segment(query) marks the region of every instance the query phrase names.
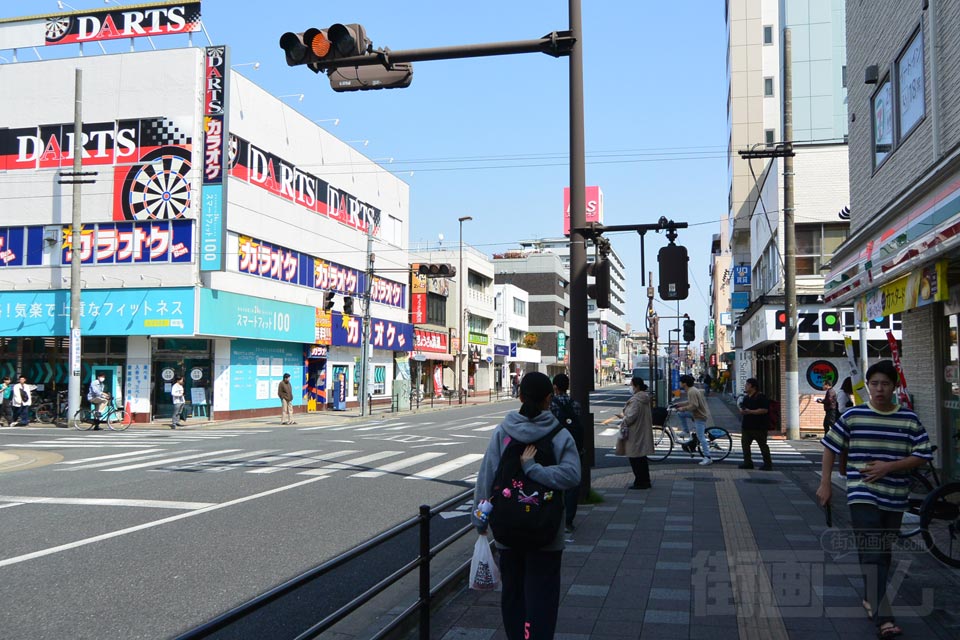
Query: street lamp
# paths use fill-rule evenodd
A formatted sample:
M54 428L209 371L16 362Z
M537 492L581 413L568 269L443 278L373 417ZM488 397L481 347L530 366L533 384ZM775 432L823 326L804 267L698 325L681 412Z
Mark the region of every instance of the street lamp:
M369 139L365 139L361 140L357 139L359 140L353 140L345 141L345 143L350 144L359 143L363 146L365 147L369 145Z
M282 99L287 98L294 97L298 99L297 102L302 102L304 98L304 93L301 93L297 94L288 94L277 96L278 99Z
M462 368L463 348L465 335L463 330L464 320L463 291L463 281L465 274L463 267L463 223L474 219L470 216L463 216L458 218L459 226L459 268L458 272L459 290L458 301L459 299L459 312L458 316L459 322L459 339L457 359L457 382L458 402L463 403L463 391Z
M239 67L252 66L254 71L259 70L261 62L257 61L255 62L240 63L231 65L231 69L235 69Z
M314 123L320 124L328 122L332 122L334 124L331 126L338 126L340 122L340 118L332 118L328 119L323 119L313 120Z

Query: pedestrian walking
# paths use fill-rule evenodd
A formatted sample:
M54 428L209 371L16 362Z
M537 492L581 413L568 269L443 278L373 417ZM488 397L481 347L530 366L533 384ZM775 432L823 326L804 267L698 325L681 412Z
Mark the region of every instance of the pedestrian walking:
M12 404L13 390L13 385L9 376L4 376L0 385L0 416L4 422L4 426L13 426L13 408Z
M895 365L888 359L873 364L866 373L869 402L848 410L837 420L823 439L822 475L817 495L821 505L829 504L832 493L831 476L836 456L842 452L849 452L846 473L847 500L865 586L863 605L868 615L877 626L878 636L883 639L899 636L903 632L896 623L886 592L892 558L892 548L898 537L903 514L908 505L910 471L927 463L933 457L927 433L914 411L894 403L894 394L899 378Z
M759 470L769 471L773 469L772 461L767 440L769 421L768 415L770 406L769 399L760 392L757 378L748 378L745 382L745 394L739 406L739 411L742 416L741 431L741 444L743 455L743 463L737 468L744 469L753 469L752 454L752 443L756 442L761 452L763 463Z
M13 386L12 393L12 405L18 419L17 426L28 426L30 419L29 413L32 402L32 385L28 385L25 376L20 375L18 379L18 383Z
M293 420L293 407L292 403L293 399L292 386L290 382L290 373L285 373L282 380L278 385L277 394L281 401L282 409L282 420L281 424L296 424Z
M711 388L712 380L711 376L708 374L704 374L703 379L705 396L709 396Z
M628 457L634 476L634 482L628 489L646 490L652 487L647 456L654 454L652 409L646 383L640 377L632 377L631 382L632 394L621 413L616 415L615 418L622 418L620 436L616 443L615 454ZM613 418L603 421L607 423Z
M550 411L558 421L562 425L571 433L577 448L582 479L584 447L584 434L580 418L582 411L579 403L571 399L568 394L570 378L564 373L555 375L552 382L554 391L550 407ZM575 529L574 522L577 511L581 484L564 491L565 525L565 533L572 534Z
M532 444L551 434L560 425L549 409L552 397L552 382L545 374L534 371L523 377L519 391L521 403L520 411L510 411L494 431L481 464L476 484L473 522L481 536L487 534L487 520L477 515L481 510L480 503L492 499L492 488L504 454L511 443L527 444L520 457L522 471L526 478L557 491L573 488L580 483L580 466L574 438L564 429L557 431L550 444L556 464L545 466L536 461L537 448ZM508 547L494 540L500 554L500 566L502 585L501 612L507 640L546 640L554 637L560 594L560 571L564 541L563 520L559 520L556 532L545 546L532 550ZM545 501L551 499L545 495L526 497ZM518 500L523 497L521 488L511 497ZM504 489L504 497L509 499L509 489Z
M851 378L847 376L836 391L839 418L845 411L853 406L853 392Z
M694 378L688 374L680 376L680 385L685 389L687 396L686 402L676 404L677 408L686 413L692 418L701 447L703 458L699 464L703 466L712 464L706 433L706 425L710 415L703 393L700 389L696 388ZM682 448L689 453L694 453L688 444L684 444ZM687 416L682 415L684 431L687 430L686 420Z
M822 384L825 391L824 397L819 400L823 405L825 413L823 424L825 434L828 432L839 416L838 407L838 397L831 380L824 380Z
M173 411L170 429L176 429L179 425L181 415L185 405L185 394L183 384L184 376L177 375L171 389L171 396L173 404Z

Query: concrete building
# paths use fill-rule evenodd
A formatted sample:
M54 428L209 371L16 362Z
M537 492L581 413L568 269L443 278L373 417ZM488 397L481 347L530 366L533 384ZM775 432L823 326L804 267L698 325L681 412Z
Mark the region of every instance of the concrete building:
M627 278L625 266L615 251L611 251L609 258L611 266L611 292L609 309L598 309L594 300L588 298L588 336L594 340L595 379L599 381L616 376L621 364L619 350L620 338L626 331L626 322ZM569 240L565 238L520 241L521 249L536 251L549 251L559 256L568 280L570 263ZM592 248L588 247L587 258L588 264L594 262L595 256ZM588 286L593 283L593 278L588 275Z
M729 379L732 358L727 357L733 355L728 335L731 328L731 292L733 279L727 222L724 218L721 222L721 233L713 235L711 243L711 255L709 268L710 288L710 309L708 326L703 328L703 357L702 370L710 375L712 379L721 379L721 374Z
M847 163L845 3L833 0L728 0L726 7L729 83L728 115L729 131L729 201L731 269L733 273L730 320L736 350L732 389L741 393L746 376L757 376L766 395L781 402L785 384L784 342L783 212L784 206L782 159L741 160L737 152L749 148L773 149L782 141L785 76L783 65L785 28L791 32L794 175L794 212L796 236L801 428L813 431L821 427L823 412L813 399L823 395L823 379L843 380L849 368L841 340L855 331L851 308L823 304L823 267L848 235L848 223L841 216L850 204L844 167ZM871 346L883 353L886 328L874 327Z
M552 251L510 251L492 256L498 284L513 285L528 292L529 306L529 332L537 337L538 362L513 360L509 370L539 370L551 376L566 371L567 362L569 327L568 314L570 309L568 272L559 256ZM516 358L527 357L529 361L535 356L531 353L525 356L518 350Z
M529 320L531 310L528 292L512 284L495 284L495 304L497 317L494 332L494 373L496 390L510 390L517 374L532 370L540 370L542 363L542 357L539 349L526 347L528 336L537 334L531 334Z
M445 366L434 366L428 374L432 380L422 380L425 390L437 390L445 386L451 389L457 389L457 365L459 360L461 386L471 394L488 392L494 388L494 357L493 340L496 318L493 264L487 256L467 244L462 248L419 251L411 255L410 263L448 263L457 269L456 277L444 279L446 294L430 297L434 304L443 306L443 317L449 330L451 350L454 360ZM434 315L435 327L439 327L440 315ZM457 340L460 335L466 336L466 340Z
M880 0L869 3L848 3L847 27L850 128L850 157L849 161L851 237L837 249L831 261L825 298L833 305L854 305L860 318L890 318L902 313L902 366L914 407L938 449L934 460L947 477L960 478L960 345L960 126L960 5L937 1L915 3Z
M228 47L191 47L11 63L0 66L4 95L0 108L0 199L5 203L1 243L0 367L5 375L22 372L45 393L67 386L71 263L74 243L80 243L82 301L82 388L98 370L108 374L110 387L140 420L171 415L169 391L175 376L185 375L187 394L198 415L226 418L278 413L277 385L285 372L293 377L297 408L318 409L328 401L329 381L341 380L345 401L356 401L358 395L362 299L367 280L365 254L368 233L373 235L379 268L405 268L409 219L408 186L231 68ZM371 391L375 397L390 397L393 379L403 376L412 342L406 278L373 277L373 346ZM97 170L96 184L82 186L82 235L71 236L72 190L57 184L58 172L72 169L75 68L83 70L83 170ZM0 25L0 46L37 34L43 47L44 30L5 20ZM329 291L335 297L332 315L317 307ZM352 315L343 313L347 298L356 302Z

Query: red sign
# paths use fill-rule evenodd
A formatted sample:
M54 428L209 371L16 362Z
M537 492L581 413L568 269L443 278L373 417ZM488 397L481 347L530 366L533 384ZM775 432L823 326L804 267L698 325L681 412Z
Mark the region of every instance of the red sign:
M603 193L598 186L587 186L585 189L585 201L586 223L594 222L603 223ZM564 187L564 235L569 235L570 231L570 191L569 187Z
M413 293L411 296L411 301L410 324L425 324L427 321L427 293Z
M716 366L717 362L717 358L715 353L710 355L710 366Z
M444 353L448 352L447 346L448 342L446 333L414 329L414 336L415 350L425 352Z

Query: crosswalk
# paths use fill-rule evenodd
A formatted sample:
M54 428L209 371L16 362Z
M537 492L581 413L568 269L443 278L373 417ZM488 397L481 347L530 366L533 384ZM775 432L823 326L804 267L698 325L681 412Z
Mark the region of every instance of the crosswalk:
M59 462L56 466L60 471L73 472L89 470L112 473L135 471L206 473L221 473L233 471L251 474L271 474L284 472L308 476L328 476L342 473L352 478L371 479L390 474L408 480L448 480L469 481L475 478L476 469L466 470L484 457L481 453L453 454L446 451L426 451L413 454L396 450L369 452L353 449L325 451L314 449L287 451L268 449L249 451L231 448L205 452L192 449L182 449L175 452L152 449L104 455Z
M4 447L40 449L83 449L88 448L141 449L147 447L200 442L205 441L229 439L252 434L270 433L270 430L249 429L245 430L172 431L86 432L60 436L50 436L26 443L4 444Z
M802 453L788 442L779 440L768 441L772 462L775 467L782 465L791 466L809 466L816 463ZM663 462L670 463L699 463L702 458L698 454L693 456L683 451L680 446L676 445L670 454ZM723 460L723 464L741 464L744 460L743 453L736 436L730 454ZM754 445L751 450L752 461L755 466L759 466L763 463L761 453L758 447ZM606 457L617 457L613 454L609 453Z
M498 426L499 421L470 419L459 425L456 420L448 423L429 422L412 422L396 421L366 422L346 425L338 424L316 426L299 428L299 431L329 433L369 435L378 437L382 434L400 432L425 432L448 435L452 432L462 431L475 432L490 432Z

